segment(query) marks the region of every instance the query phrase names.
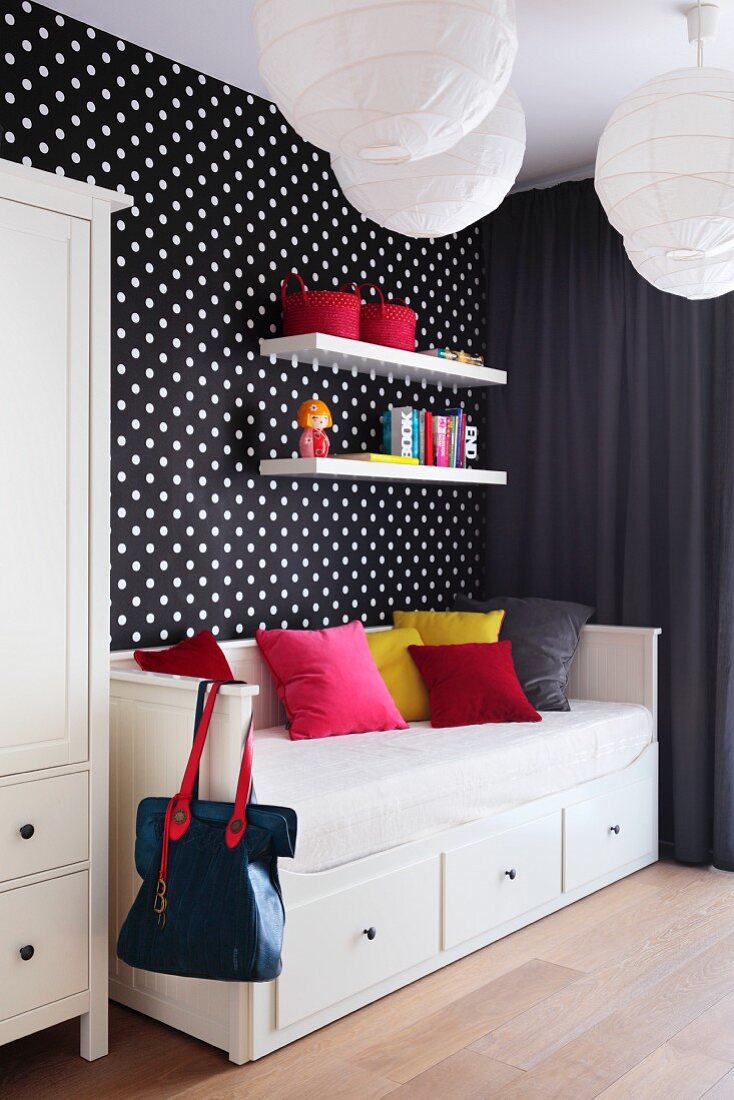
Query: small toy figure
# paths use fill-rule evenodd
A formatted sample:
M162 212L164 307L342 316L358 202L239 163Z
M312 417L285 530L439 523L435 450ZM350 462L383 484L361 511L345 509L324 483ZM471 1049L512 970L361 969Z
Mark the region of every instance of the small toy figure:
M302 403L298 410L297 417L297 424L304 429L301 435L299 443L299 451L302 458L322 458L328 456L330 447L329 439L325 430L331 427L333 422L331 413L327 405L323 401L316 399L311 399Z

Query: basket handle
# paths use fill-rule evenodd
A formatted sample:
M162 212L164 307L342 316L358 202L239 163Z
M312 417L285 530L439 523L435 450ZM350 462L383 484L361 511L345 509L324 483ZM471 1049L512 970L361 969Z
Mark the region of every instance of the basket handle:
M345 282L338 288L340 292L343 292L349 290L356 294L361 300L360 287L358 283L352 282Z
M380 298L381 314L384 314L385 308L385 297L380 287L373 283L366 282L359 285L360 295L361 299L361 291L364 289L371 289L376 291Z
M287 284L291 278L296 278L300 285L300 296L304 304L306 303L307 293L302 277L296 272L292 271L283 278L281 286L281 302L283 307L285 308Z

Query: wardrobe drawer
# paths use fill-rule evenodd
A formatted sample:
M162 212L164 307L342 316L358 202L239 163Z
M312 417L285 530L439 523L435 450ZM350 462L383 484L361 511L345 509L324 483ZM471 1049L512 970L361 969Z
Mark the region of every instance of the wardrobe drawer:
M444 921L443 948L448 949L480 935L560 895L562 886L561 843L561 813L557 812L527 823L487 839L444 853Z
M283 952L283 971L277 982L276 1026L281 1029L364 990L437 954L439 946L440 891L440 863L437 857L287 912Z
M88 773L82 772L0 787L0 882L68 865L88 859Z
M88 987L88 873L84 871L56 879L0 893L0 1021L82 991Z
M564 812L564 890L571 891L652 852L655 842L655 823L656 811L653 782L647 779L598 797L567 807Z

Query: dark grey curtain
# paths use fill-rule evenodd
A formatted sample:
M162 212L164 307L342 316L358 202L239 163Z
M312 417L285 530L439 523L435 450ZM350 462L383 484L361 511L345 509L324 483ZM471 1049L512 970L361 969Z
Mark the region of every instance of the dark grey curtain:
M508 469L509 486L489 492L487 594L535 595L594 603L598 622L662 626L660 692L661 836L674 842L677 858L696 863L712 858L716 866L734 871L734 544L734 384L734 295L695 303L656 291L635 272L598 202L591 180L513 195L483 225L487 285L488 363L508 370L508 386L489 395L489 449L492 466Z

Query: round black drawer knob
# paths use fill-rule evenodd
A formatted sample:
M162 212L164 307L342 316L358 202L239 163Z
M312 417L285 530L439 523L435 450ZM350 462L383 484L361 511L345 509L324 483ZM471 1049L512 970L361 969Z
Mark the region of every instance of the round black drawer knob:
M505 871L505 875L514 881L517 876L517 872L515 868Z
M25 824L20 828L19 832L22 839L27 840L31 839L34 835L35 831L33 824Z
M616 835L620 833L621 828L619 824L617 824L610 827L610 831Z
M371 927L363 930L363 934L367 936L368 940L372 941L375 939L377 932L375 927Z
M35 950L32 945L25 945L19 949L20 956L23 961L29 961L34 956Z

